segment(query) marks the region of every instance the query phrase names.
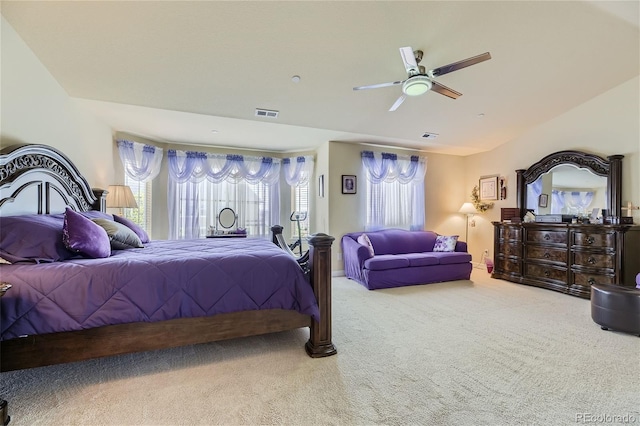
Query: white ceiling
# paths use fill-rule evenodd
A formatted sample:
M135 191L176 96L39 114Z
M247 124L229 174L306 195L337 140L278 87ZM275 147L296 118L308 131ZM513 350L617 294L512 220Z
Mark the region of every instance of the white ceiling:
M245 1L35 2L2 1L0 11L70 96L89 109L117 130L164 142L284 151L311 149L328 140L363 142L463 155L489 150L568 110L640 74L639 1L504 1L456 1L254 2ZM353 92L355 86L406 79L398 48L408 46L425 51L422 63L428 70L489 51L493 59L437 78L439 82L464 94L456 101L433 92L406 100L395 113L387 111L402 91L399 86ZM255 107L280 111L278 119L254 117ZM420 138L425 131L440 134L434 141ZM290 79L296 74L302 78L297 84Z

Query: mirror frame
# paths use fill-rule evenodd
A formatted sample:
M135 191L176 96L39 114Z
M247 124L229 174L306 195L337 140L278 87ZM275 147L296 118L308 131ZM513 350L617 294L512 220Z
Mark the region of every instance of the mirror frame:
M527 189L526 185L534 182L543 174L560 165L569 164L582 169L586 169L597 175L607 178L607 207L611 216L620 217L622 210L622 160L625 155L617 155L609 156L605 159L597 155L579 151L567 150L553 153L543 158L527 169L516 169L517 181L517 207L520 211L520 218L526 214L527 199L526 201Z
M219 212L218 217L218 222L222 228L227 229L229 229L233 227L236 223L237 219L237 215L236 215L234 210L228 207L225 207ZM233 217L233 221L229 226L225 226L222 221L224 217L222 217L226 212L224 211L229 211L232 217ZM224 215L228 217L228 214Z

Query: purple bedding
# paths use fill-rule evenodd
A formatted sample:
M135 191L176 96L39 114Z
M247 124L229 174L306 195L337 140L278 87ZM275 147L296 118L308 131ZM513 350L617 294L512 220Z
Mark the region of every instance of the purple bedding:
M271 242L257 239L200 239L194 240L151 241L143 248L114 251L110 257L101 259L73 259L52 263L1 265L0 279L14 286L0 299L1 307L0 311L1 341L21 336L86 329L108 325L135 322L152 322L179 318L207 316L244 310L275 309L295 310L319 320L319 310L311 287L295 260Z

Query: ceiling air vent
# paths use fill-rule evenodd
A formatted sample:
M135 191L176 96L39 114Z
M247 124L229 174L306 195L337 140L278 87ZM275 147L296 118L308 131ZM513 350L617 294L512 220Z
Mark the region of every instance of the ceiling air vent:
M259 117L276 118L278 117L279 111L269 110L262 109L256 108L255 112L255 116Z
M428 139L434 139L438 137L438 134L426 132L422 135L423 138Z

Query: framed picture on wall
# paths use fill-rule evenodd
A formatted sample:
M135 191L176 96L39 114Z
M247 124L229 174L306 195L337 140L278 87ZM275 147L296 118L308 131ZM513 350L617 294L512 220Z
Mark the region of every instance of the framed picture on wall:
M356 176L354 175L342 175L342 193L345 194L356 194L357 190L357 183Z
M544 194L544 193L539 195L538 206L544 208L546 208L548 205L548 194Z
M492 175L490 176L484 176L480 177L479 184L479 196L480 200L498 200L498 192L499 184L498 186L499 175Z
M320 175L318 179L318 195L320 198L324 198L325 194L324 193L325 184L324 183L324 175Z

